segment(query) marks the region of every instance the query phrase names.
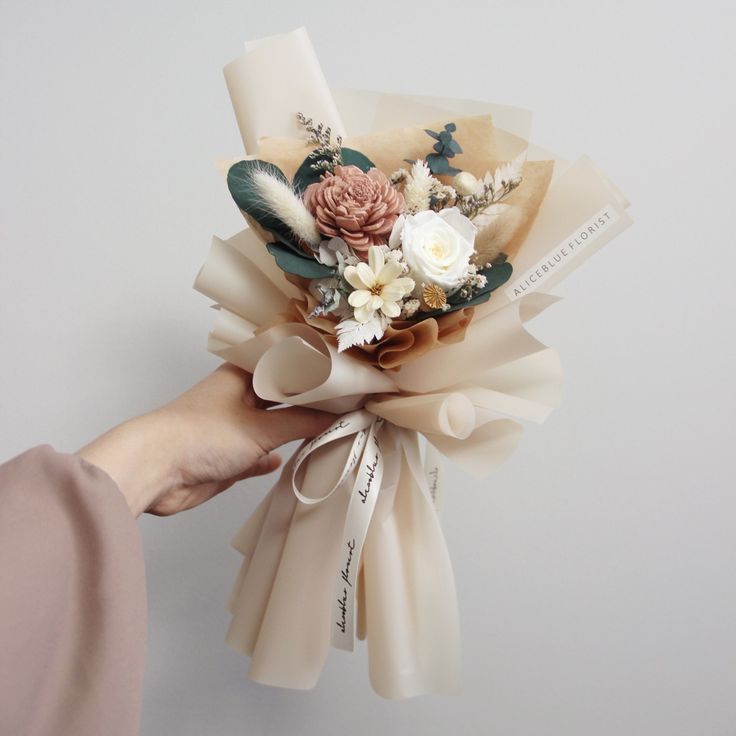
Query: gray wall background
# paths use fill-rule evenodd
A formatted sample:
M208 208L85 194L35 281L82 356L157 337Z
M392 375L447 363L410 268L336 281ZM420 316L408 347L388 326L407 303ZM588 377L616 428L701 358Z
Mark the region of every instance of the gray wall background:
M307 24L330 81L358 87L492 99L535 109L535 140L571 158L588 152L630 197L636 225L561 285L564 301L533 324L535 334L561 351L566 371L565 402L544 427L530 429L517 455L487 482L476 482L453 470L443 523L456 568L464 634L465 694L386 703L370 692L363 648L352 657L334 651L315 692L291 692L265 688L246 681L247 661L224 647L225 601L239 562L228 541L265 491L270 479L247 482L207 506L173 519L143 518L150 598L150 632L143 735L336 734L496 734L503 736L728 736L736 733L736 501L733 490L734 342L734 95L733 6L725 2L451 2L213 2L129 0L125 3L0 1L0 457L7 458L41 441L71 452L107 427L176 395L216 365L204 346L211 317L206 300L189 288L214 233L227 237L243 225L212 162L242 150L220 69L249 39Z

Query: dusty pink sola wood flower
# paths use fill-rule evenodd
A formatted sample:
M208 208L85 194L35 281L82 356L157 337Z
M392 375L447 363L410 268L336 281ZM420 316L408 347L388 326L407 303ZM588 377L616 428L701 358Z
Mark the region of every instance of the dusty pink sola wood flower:
M305 191L305 203L316 219L318 231L327 237L341 237L365 261L370 245L386 244L396 219L404 211L404 197L391 184L384 173L374 167L365 173L355 166L336 166L333 173L326 173L321 181L310 185Z

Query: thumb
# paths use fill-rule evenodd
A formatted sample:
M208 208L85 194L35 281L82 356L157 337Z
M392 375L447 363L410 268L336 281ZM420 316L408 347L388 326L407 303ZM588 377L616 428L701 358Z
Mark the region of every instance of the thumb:
M326 412L300 407L287 407L289 408L270 410L263 412L265 426L263 431L269 446L263 448L269 451L296 439L314 437L329 427L337 419L336 415Z

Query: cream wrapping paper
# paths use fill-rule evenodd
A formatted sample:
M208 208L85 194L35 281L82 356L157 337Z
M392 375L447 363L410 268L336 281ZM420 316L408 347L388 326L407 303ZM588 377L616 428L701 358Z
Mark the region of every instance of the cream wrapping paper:
M299 292L277 267L256 234L247 229L227 240L216 239L194 287L217 303L217 317L207 345L212 352L252 373L254 390L263 399L374 419L353 434L340 435L340 416L324 436L305 444L285 465L281 477L232 541L244 559L228 604L232 619L226 641L251 658L250 677L264 684L303 689L315 686L336 631L336 603L352 520L349 511L360 487L361 459L354 457L357 432L373 432L381 453L382 478L348 573L354 606L348 613L360 637L367 640L371 684L380 695L394 699L459 690L461 681L458 615L453 574L436 509L442 493L440 453L477 477L487 474L514 452L523 431L522 421L543 422L559 401L561 373L558 355L527 332L526 323L557 300L530 288L518 299L497 290L490 301L478 307L462 341L438 347L395 370L383 371L347 352L339 353L322 332L304 323L268 324ZM226 68L225 75L246 150L255 155L262 141L266 149L302 147L294 121L296 110L332 125L337 132L356 136L464 116L493 116L496 157L505 161L527 150L528 159L556 160L556 169L548 190L513 262L514 275L533 266L557 243L602 207L610 207L618 219L584 254L568 262L547 283L556 283L628 224L625 198L584 158L572 165L527 145L531 117L524 111L480 102L344 91L333 101L304 29L249 45L244 55ZM418 435L429 442L423 462Z
M258 150L258 141L263 135L296 137L300 134L294 111L309 110L311 116L331 127L336 135L344 135L344 129L339 113L305 29L301 28L291 33L277 35L246 43L243 56L224 67L225 78L246 152L253 153Z

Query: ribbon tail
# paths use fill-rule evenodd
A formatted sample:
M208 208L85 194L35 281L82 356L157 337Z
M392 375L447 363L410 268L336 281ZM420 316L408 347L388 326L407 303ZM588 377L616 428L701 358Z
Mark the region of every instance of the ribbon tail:
M389 699L403 699L423 694L457 692L461 687L459 621L454 577L447 549L422 466L416 433L393 427L401 469L395 494L383 494L378 503L392 503L389 510L379 508L371 526L363 553L370 680L377 693Z
M383 456L378 438L378 430L383 422L379 421L373 423L369 429L356 475L343 531L341 550L341 562L336 578L331 640L334 647L353 652L357 617L356 608L358 595L360 562L363 547L383 483L384 463Z

